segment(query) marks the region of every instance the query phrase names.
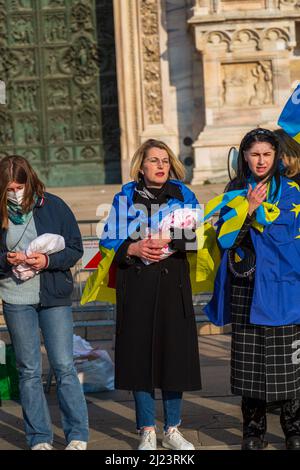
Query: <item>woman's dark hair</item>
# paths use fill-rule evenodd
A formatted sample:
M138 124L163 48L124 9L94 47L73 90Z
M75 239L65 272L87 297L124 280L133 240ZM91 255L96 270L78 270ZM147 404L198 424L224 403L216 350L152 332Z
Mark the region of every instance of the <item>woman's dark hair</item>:
M280 144L275 134L271 130L260 128L256 128L247 133L243 138L240 144L237 165L237 176L227 185L226 190L239 189L244 189L251 172L247 163L244 157L244 152L250 149L255 142L267 142L275 149L275 155L273 165L269 172L266 182L270 181L274 175L276 183L276 188L274 196L276 196L279 190L280 182L279 161L281 157L281 149Z
M286 133L283 129L279 128L274 131L274 133L279 141L281 147L282 153L282 158L286 167L285 174L287 177L291 178L295 176L300 173L300 144L294 139Z
M0 162L0 222L3 229L8 229L7 196L7 189L10 183L14 182L25 185L24 192L24 197L22 207L24 213L28 213L32 208L34 201L34 196L42 197L45 191L45 186L39 179L35 172L27 160L23 157L16 155L12 155L3 158Z

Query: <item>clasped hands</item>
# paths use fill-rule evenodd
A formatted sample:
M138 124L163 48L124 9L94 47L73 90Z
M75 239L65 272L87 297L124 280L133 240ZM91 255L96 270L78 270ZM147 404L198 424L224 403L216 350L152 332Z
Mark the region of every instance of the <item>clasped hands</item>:
M131 243L128 248L127 253L130 256L135 256L141 258L145 258L153 262L159 262L163 253L161 249L171 241L170 234L169 232L159 232L151 235L151 237Z
M47 258L45 254L39 253L31 253L31 254L27 256L24 252L8 252L7 255L7 262L13 266L17 266L23 263L27 264L32 268L37 271L44 269L47 263Z

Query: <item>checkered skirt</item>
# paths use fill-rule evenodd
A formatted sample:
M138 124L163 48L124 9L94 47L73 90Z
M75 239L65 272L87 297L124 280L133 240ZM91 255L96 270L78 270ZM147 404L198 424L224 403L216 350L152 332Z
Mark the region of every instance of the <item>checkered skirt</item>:
M231 275L231 298L232 332L231 379L232 394L241 395L264 400L268 402L291 399L300 397L300 365L292 363L292 354L296 351L292 347L292 342L300 340L300 325L269 327L253 325L249 323L251 302L253 294L254 282L246 278L237 278Z

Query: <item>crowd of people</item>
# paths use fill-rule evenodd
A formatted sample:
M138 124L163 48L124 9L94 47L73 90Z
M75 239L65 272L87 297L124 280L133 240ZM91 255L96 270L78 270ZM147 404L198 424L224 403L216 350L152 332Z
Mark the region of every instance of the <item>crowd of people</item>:
M183 164L163 141L151 139L143 143L134 154L131 165L131 180L116 195L100 241L101 267L87 282L82 301L105 300L116 301L115 386L119 389L132 391L135 403L136 427L140 437L138 450L156 450L155 391L160 388L164 412L163 447L175 450L192 450L195 446L179 432L183 392L201 390L201 380L197 334L192 295L202 290L194 276L195 264L202 261L201 231L206 220L195 195L183 182L185 175ZM235 178L227 184L224 193L209 205L220 211L213 242L218 249L219 257L212 298L205 310L210 320L219 325L232 324L231 375L232 394L241 396L243 427L242 449L256 450L266 448L267 410L271 404L281 408L280 420L287 449L300 449L300 365L293 360L293 345L300 340L300 244L298 213L300 208L300 146L281 129L274 131L258 128L246 133L240 144ZM41 329L50 364L56 377L58 400L67 450L86 450L89 430L86 401L73 364L72 345L73 336L72 301L73 280L70 270L83 254L81 235L75 217L63 200L47 192L29 162L21 156L13 155L0 160L0 297L3 302L3 311L15 353L19 376L20 397L28 446L34 450L51 450L53 446L53 430L42 384L40 334ZM60 235L64 240L64 247L55 252L26 252L30 243L43 234ZM25 263L35 274L25 281L15 276L16 268Z

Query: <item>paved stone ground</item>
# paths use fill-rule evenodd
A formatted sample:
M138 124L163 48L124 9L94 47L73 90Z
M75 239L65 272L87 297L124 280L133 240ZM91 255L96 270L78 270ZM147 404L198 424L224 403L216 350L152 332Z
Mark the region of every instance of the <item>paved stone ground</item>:
M241 429L240 398L231 396L229 379L230 367L230 335L204 335L199 338L201 361L203 388L201 392L185 393L184 399L181 430L187 439L193 442L197 450L215 450L240 449ZM138 438L135 432L134 409L134 403L131 393L122 391L115 391L86 395L89 411L91 436L89 446L90 450L102 449L107 450L125 450L136 449L138 442ZM2 403L0 410L0 450L9 449L13 450L26 449L20 407L16 402L8 401ZM52 418L55 438L54 445L57 450L64 448L64 440L60 425L59 411L56 401L54 384L48 396L48 402ZM279 423L279 414L268 414L268 433L267 438L270 443L268 449L284 449L283 435ZM158 393L157 398L159 445L161 436L162 424L162 404ZM96 344L107 349L113 357L112 342L103 342ZM44 365L44 372L48 371L46 359Z
M204 329L199 339L203 387L202 392L186 393L184 399L181 430L187 438L193 442L198 450L240 449L241 429L240 398L230 395L230 335L206 335ZM89 410L91 435L89 449L120 450L137 449L138 438L135 432L134 405L132 394L124 391L116 391L86 395ZM50 191L62 197L70 206L78 219L95 219L97 206L102 203L111 203L114 194L121 188L117 185L74 188L51 188ZM13 450L26 449L20 406L15 401L2 402L0 410L0 450L9 449ZM60 425L60 418L55 393L55 385L47 397L52 418L55 439L54 444L56 449L64 449L64 440ZM268 449L284 449L283 436L279 423L279 415L275 413L268 416L268 439L270 443ZM203 185L191 187L202 204L223 191L224 184ZM162 423L162 404L158 394L157 399L159 439L161 437ZM112 341L92 343L107 349L113 358ZM48 367L45 354L43 354L43 371L46 376Z

